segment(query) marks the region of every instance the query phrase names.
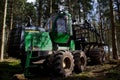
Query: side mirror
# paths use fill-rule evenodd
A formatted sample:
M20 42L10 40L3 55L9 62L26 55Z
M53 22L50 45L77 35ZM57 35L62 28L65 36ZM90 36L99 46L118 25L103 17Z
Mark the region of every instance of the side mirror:
M27 27L31 27L32 25L32 20L30 16L27 17L28 24L27 22Z

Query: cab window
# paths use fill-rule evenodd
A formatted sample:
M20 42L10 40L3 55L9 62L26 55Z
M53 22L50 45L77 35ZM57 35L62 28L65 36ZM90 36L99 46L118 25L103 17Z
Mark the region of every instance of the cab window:
M57 28L57 32L63 32L61 33L66 32L66 20L63 18L59 18L58 20L57 18L56 24Z

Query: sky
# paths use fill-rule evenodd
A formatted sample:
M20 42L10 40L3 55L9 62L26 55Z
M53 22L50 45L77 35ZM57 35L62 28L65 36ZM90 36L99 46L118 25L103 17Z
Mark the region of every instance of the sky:
M27 2L34 2L36 0L27 0Z

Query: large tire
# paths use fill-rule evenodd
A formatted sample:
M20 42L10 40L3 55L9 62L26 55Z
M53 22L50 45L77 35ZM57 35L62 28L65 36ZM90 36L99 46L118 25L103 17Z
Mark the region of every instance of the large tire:
M43 66L43 70L42 74L49 75L51 74L52 70L52 68L51 63L49 59L45 59L45 60L42 65ZM46 72L47 72L47 73L46 74Z
M55 55L54 56L53 63L54 75L59 76L65 77L70 75L71 74L72 74L74 66L74 62L73 55L72 56L71 52L65 51L57 51Z
M90 54L91 63L94 64L103 64L101 63L105 62L105 54L104 50L100 48L98 48L90 50L89 54Z
M85 53L82 51L75 51L74 53L73 51L74 59L74 64L75 64L74 68L74 72L78 74L82 72L86 69L87 59Z

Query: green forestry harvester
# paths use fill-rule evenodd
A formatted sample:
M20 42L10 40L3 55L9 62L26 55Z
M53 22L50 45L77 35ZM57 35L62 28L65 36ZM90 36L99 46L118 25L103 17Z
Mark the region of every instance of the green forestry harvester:
M22 67L24 68L24 73L26 77L34 76L32 75L39 72L43 73L47 73L49 72L57 76L69 76L73 72L78 73L82 72L85 68L86 67L87 59L86 54L89 58L90 56L91 61L95 61L100 62L104 60L104 53L103 48L100 48L104 45L101 43L97 42L99 38L95 37L96 41L94 42L89 42L91 41L87 39L90 38L90 32L97 34L94 36L100 36L95 29L92 28L87 25L73 25L72 22L71 16L68 11L59 11L58 13L50 18L44 28L37 27L32 25L30 21L26 27L17 27L13 28L10 34L9 40L8 43L8 54L11 56L15 57L20 58ZM43 72L41 72L42 70L43 68Z

